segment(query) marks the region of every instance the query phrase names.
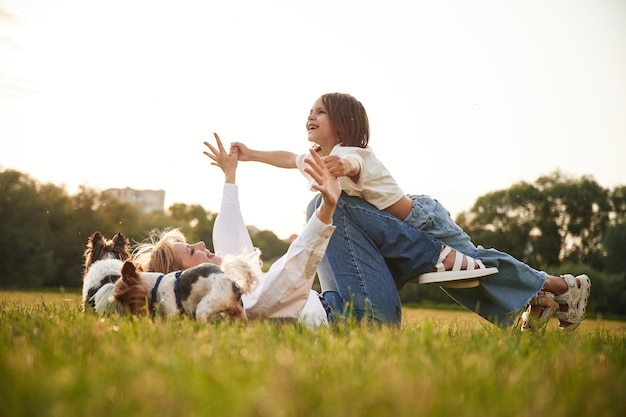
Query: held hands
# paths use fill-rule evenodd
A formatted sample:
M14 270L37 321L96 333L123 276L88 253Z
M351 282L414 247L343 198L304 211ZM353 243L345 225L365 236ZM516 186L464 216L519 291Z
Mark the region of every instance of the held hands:
M247 146L242 143L238 142L232 142L231 145L230 149L231 153L236 152L239 161L251 161L251 151Z
M217 133L213 133L217 144L217 149L208 142L203 142L210 150L202 152L214 161L210 164L221 168L225 175L225 182L234 184L236 177L236 171L238 163L238 153L236 147L233 151L232 145L230 153L226 152L224 147Z
M317 215L320 220L327 224L331 224L336 205L341 192L339 181L335 176L331 175L322 159L315 151L310 150L311 157L305 159L306 166L304 171L311 176L315 182L311 187L320 192L322 196L322 202L317 211Z

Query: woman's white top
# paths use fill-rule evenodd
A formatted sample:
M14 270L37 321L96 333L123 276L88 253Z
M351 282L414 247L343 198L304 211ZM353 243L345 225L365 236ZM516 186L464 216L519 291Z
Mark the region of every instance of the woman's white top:
M302 232L291 244L286 254L273 263L268 272L260 277L258 284L252 293L243 295L242 300L248 317L291 318L297 319L312 327L328 324L327 314L319 298L319 294L311 289L317 268L322 259L335 226L324 224L315 214L310 219ZM227 253L232 255L252 253L254 249L240 209L237 184L225 183L220 211L214 224L213 241L216 254L223 258Z
M354 159L360 164L360 173L358 182L354 182L349 178L344 176L339 178L341 189L347 194L353 196L362 198L379 209L383 210L400 200L404 193L397 182L385 167L380 160L378 160L370 147L362 148L358 147L344 146L337 144L329 154L344 157L349 157ZM305 166L304 159L310 154L303 154L296 157L296 165L300 172L311 181L311 177L303 171Z

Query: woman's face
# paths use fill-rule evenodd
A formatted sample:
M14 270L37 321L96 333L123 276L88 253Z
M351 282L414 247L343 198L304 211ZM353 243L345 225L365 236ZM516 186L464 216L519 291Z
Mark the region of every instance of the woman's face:
M326 107L325 107L321 97L314 102L314 103L307 120L306 127L308 134L308 140L320 145L324 154L328 154L338 142L338 139L335 135Z
M201 241L194 244L181 243L181 242L173 244L173 251L180 261L184 270L203 263L209 263L217 265L221 265L222 259L207 249L204 242Z

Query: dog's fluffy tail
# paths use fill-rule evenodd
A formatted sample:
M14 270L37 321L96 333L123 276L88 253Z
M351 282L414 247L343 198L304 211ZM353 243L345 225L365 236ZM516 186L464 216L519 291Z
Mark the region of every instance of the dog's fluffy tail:
M257 247L253 253L240 255L229 255L225 256L222 264L222 268L227 277L236 283L243 293L249 293L254 290L262 273L260 256L261 252Z

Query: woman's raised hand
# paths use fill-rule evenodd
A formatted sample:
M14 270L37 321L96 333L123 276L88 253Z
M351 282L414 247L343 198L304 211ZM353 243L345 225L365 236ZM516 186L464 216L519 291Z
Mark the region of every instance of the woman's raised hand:
M210 164L221 168L225 175L225 182L230 183L235 183L235 178L238 161L237 149L231 148L230 152L226 151L217 133L213 133L216 140L217 148L212 145L208 142L203 142L210 150L202 152L214 161Z

